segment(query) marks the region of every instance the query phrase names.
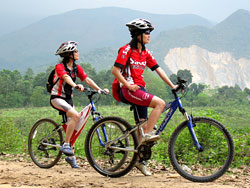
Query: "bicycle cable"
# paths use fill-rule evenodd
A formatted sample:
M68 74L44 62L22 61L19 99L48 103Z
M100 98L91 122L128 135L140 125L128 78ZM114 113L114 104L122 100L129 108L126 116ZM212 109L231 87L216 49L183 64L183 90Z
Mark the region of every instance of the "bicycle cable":
M181 99L187 95L187 94L190 90L190 88L188 87L185 88L186 92L179 98ZM190 115L192 115L193 103L193 92L191 92L191 111Z

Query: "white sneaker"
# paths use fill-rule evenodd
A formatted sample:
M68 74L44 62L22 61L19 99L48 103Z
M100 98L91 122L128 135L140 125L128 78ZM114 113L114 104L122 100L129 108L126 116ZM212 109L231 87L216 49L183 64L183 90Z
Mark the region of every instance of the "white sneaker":
M142 174L144 174L146 176L151 176L152 175L150 171L147 169L146 162L144 161L140 162L137 162L135 165L136 168L142 172Z
M143 143L151 141L156 141L160 139L160 135L156 135L155 133L157 132L153 131L149 133L147 133L143 136L145 137L142 137L141 143Z

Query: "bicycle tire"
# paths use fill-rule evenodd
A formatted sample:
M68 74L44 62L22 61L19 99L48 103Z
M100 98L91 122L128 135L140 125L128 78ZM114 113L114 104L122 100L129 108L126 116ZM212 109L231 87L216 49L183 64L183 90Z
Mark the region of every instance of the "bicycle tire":
M135 150L138 145L138 139L135 131L130 133L127 138L123 139L118 138L127 133L125 132L131 130L131 127L129 123L121 118L117 117L113 117L105 117L96 122L91 128L88 133L85 140L85 150L86 156L91 166L99 173L104 176L113 177L120 177L126 175L133 167L137 160L137 152L122 151L118 149L116 150L110 148L110 145L114 147L115 146L122 148L131 148ZM98 136L96 132L99 128L101 129L104 125L108 140L104 141L104 145L101 145ZM106 140L105 139L104 135L101 130L101 137L102 141Z
M215 120L210 118L204 117L193 118L193 122L195 125L194 130L199 142L204 150L199 152L196 148L189 132L187 124L189 122L185 121L178 126L173 133L169 141L169 146L168 150L171 163L175 170L183 177L191 181L196 182L210 182L215 180L223 175L227 171L229 167L232 162L234 154L234 143L232 137L227 129L222 124Z
M28 141L28 150L31 158L34 163L41 168L50 168L52 167L60 160L62 153L57 147L49 146L44 145L43 143L54 145L62 145L63 141L63 136L62 131L58 128L60 127L57 123L50 119L41 119L34 124L29 134ZM54 133L52 132L55 131Z

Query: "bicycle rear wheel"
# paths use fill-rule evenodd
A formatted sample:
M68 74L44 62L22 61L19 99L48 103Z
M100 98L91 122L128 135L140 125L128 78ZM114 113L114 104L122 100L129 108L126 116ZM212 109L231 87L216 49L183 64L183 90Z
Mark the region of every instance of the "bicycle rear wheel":
M134 131L129 134L126 133L131 130L130 124L126 121L118 117L105 117L94 124L89 131L86 137L85 144L85 150L86 156L91 166L99 173L105 176L114 177L119 177L124 175L128 173L133 167L137 160L137 154L135 151L138 145L138 141L136 133Z
M234 143L232 138L230 134L226 128L221 124L217 121L213 119L204 117L193 118L193 124L195 125L193 128L196 135L200 144L203 148L203 151L198 151L195 146L192 138L189 132L188 126L186 121L179 125L173 133L170 139L169 144L169 155L171 163L176 171L182 176L187 179L196 182L209 182L214 180L218 178L224 174L228 169L233 160L234 152Z
M28 150L31 158L36 165L42 168L50 168L54 166L59 160L61 158L62 152L60 152L59 148L63 142L63 137L61 129L61 127L51 119L42 119L40 120L34 124L29 134L28 141Z

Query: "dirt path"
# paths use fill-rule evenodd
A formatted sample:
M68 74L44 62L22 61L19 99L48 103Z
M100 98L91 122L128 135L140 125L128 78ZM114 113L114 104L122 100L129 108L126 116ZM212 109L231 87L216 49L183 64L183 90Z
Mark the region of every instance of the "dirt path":
M250 188L250 176L243 176L225 175L214 182L208 183L196 183L186 180L175 173L170 173L169 171L157 170L154 169L154 174L148 178L144 176L136 170L134 170L124 177L118 178L110 178L101 176L89 166L87 162L81 161L80 164L81 168L76 170L71 168L61 160L61 163L49 169L42 169L36 166L31 162L16 160L7 160L0 159L0 188L18 187L23 188L39 187L44 188L66 188L71 187L84 188L82 187L91 188L161 188L192 188L190 187L199 188L226 188L239 187Z

